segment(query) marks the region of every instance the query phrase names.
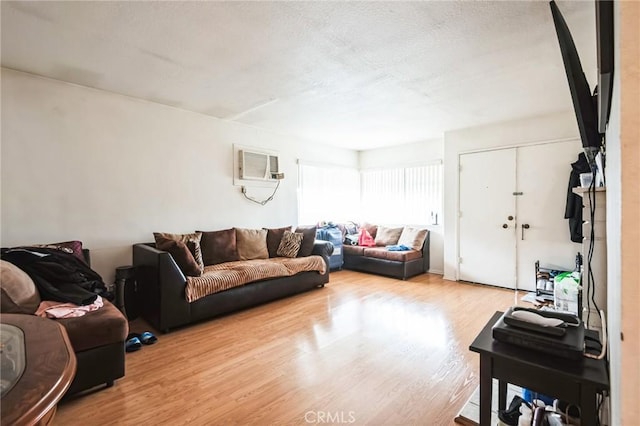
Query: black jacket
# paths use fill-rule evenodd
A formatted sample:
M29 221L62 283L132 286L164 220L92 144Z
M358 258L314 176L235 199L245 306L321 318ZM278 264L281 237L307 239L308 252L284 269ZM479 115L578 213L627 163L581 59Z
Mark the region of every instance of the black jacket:
M583 218L582 217L583 206L582 201L582 197L573 193L572 189L580 186L580 174L591 172L588 162L584 153L580 153L576 162L572 163L572 169L570 175L568 187L566 208L564 218L569 219L570 240L577 243L582 243L583 238L582 231Z
M71 254L49 248L29 247L27 248L17 248L8 250L2 254L2 259L12 263L27 273L35 283L40 293L41 299L63 302L69 302L79 305L85 305L93 303L99 294L107 298L106 287L99 274L94 271L83 261Z

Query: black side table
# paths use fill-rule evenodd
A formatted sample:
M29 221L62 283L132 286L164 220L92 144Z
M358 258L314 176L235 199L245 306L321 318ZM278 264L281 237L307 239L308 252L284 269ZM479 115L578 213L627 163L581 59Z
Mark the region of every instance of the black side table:
M137 301L137 291L135 267L131 265L121 266L116 268L116 278L115 289L116 295L115 304L118 309L126 316L128 320L133 320L138 316L136 303Z
M586 358L579 361L569 360L511 345L494 340L492 336L492 327L501 316L503 312L496 312L470 346L470 350L480 354L480 426L489 426L491 417L492 378L498 378L498 409L506 409L507 383L515 384L565 401L581 408L581 425L586 426L593 426L597 424L597 408L596 395L609 390L609 379L606 361Z

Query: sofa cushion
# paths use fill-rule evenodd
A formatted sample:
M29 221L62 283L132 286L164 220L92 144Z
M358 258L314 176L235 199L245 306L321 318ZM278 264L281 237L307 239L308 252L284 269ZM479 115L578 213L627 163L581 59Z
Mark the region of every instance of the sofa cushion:
M292 258L296 257L300 249L303 238L304 237L302 233L293 233L289 231L285 231L278 248L277 253L278 256Z
M422 250L422 247L429 231L426 229L422 229L410 227L406 226L403 230L397 244L400 245L404 245L411 248L415 250Z
M267 229L252 229L236 228L236 235L239 260L265 259L269 258L269 255L267 247Z
M353 245L343 245L343 253L345 256L349 255L356 256L360 256L364 255L364 251L366 247Z
M390 251L383 247L376 247L372 248L364 248L364 256L369 257L382 259L396 261L404 262L416 259L422 258L422 252L414 250L404 251Z
M180 241L165 239L161 239L160 242L156 243L156 248L170 253L178 266L183 273L188 276L199 276L202 274L202 270L196 261L192 253L195 251L195 243L191 241L185 243Z
M317 226L313 225L311 226L297 226L295 230L296 233L303 233L303 238L302 243L299 251L297 257L306 257L311 255L312 253L315 240Z
M278 256L277 253L279 246L285 231L291 231L291 226L287 227L267 229L267 245L269 256L270 258Z
M396 245L404 228L402 227L395 228L391 228L383 226L378 226L377 232L375 237L375 244L378 246Z
M239 260L236 231L234 228L224 230L203 232L205 231L196 231L202 232L201 247L204 266L217 264L225 262Z
M57 319L58 322L65 327L71 343L75 352L78 352L114 343L123 342L123 345L128 332L128 324L127 320L124 316L116 307L106 300L103 299L104 306L97 310L89 312L80 317Z
M188 242L192 242L193 244L190 248L194 249L193 250L192 254L195 260L198 265L199 269L203 270L204 266L201 249L201 243L202 233L198 232L186 234L159 233L155 232L153 233L156 244L156 248L160 244L165 240L173 240L182 242L186 244Z
M40 296L35 284L29 276L21 269L9 262L0 259L1 266L0 271L0 312L7 313L34 314L40 303Z

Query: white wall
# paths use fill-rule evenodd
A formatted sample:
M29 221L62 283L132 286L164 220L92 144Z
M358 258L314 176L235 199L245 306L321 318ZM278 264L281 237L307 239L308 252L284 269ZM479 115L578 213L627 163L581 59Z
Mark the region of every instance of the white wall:
M466 129L458 130L445 133L444 140L444 279L457 280L458 236L458 226L457 213L459 209L459 183L458 179L459 157L461 153L504 147L518 146L542 142L559 141L579 138L579 134L575 115L573 111L566 112ZM492 168L501 167L498 163L487 168L487 173L491 173ZM566 181L558 184L566 185Z
M443 157L443 139L433 139L414 143L397 146L368 150L359 152L359 165L361 169L368 169L384 167L403 166L414 164L437 161L442 161Z
M404 166L443 160L443 141L440 139L433 139L414 143L391 147L368 150L359 152L359 163L361 169L372 169L384 167ZM444 257L444 239L442 222L437 225L427 224L427 227L430 231L430 273L443 274ZM406 224L423 226L426 224Z
M606 167L605 171L607 191L606 195L607 243L607 303L606 316L608 320L609 336L609 346L611 402L611 425L622 424L621 417L620 379L621 375L621 344L620 337L622 329L621 318L621 261L622 197L621 167L620 112L620 72L614 72L612 87L612 97L610 118L606 133L607 147ZM614 30L615 56L614 70L620 70L619 45L620 26L616 25ZM618 22L619 12L619 4L614 2L614 19Z
M180 233L234 227L265 227L295 224L297 216L297 159L319 159L357 168L358 152L317 144L167 106L5 69L2 69L1 245L6 246L80 239L92 252L93 265L107 283L113 282L115 266L131 264L131 244L153 240L152 231ZM233 182L233 143L280 151L281 166L286 175L273 201L264 207L247 201ZM269 188L249 188L250 194L258 199L270 193Z
M640 146L638 142L640 136L640 59L638 55L640 32L637 24L640 17L640 4L633 2L614 2L615 44L614 56L615 60L612 101L610 119L606 134L607 152L606 178L607 182L607 293L609 329L609 357L611 388L611 425L638 423L640 412L638 401L640 394L640 315L638 309L640 298L638 254L640 250L640 228L637 223L640 216L640 190L638 184L640 180Z

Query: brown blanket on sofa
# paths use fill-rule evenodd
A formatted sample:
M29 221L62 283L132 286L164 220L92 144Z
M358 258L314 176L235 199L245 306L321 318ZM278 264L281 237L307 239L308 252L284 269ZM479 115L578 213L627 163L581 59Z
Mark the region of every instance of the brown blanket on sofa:
M236 261L206 266L201 277L187 277L185 294L188 302L193 302L205 296L256 281L273 278L290 276L307 271L316 271L323 275L326 271L326 265L322 257L314 255L309 257L291 258L276 258Z

